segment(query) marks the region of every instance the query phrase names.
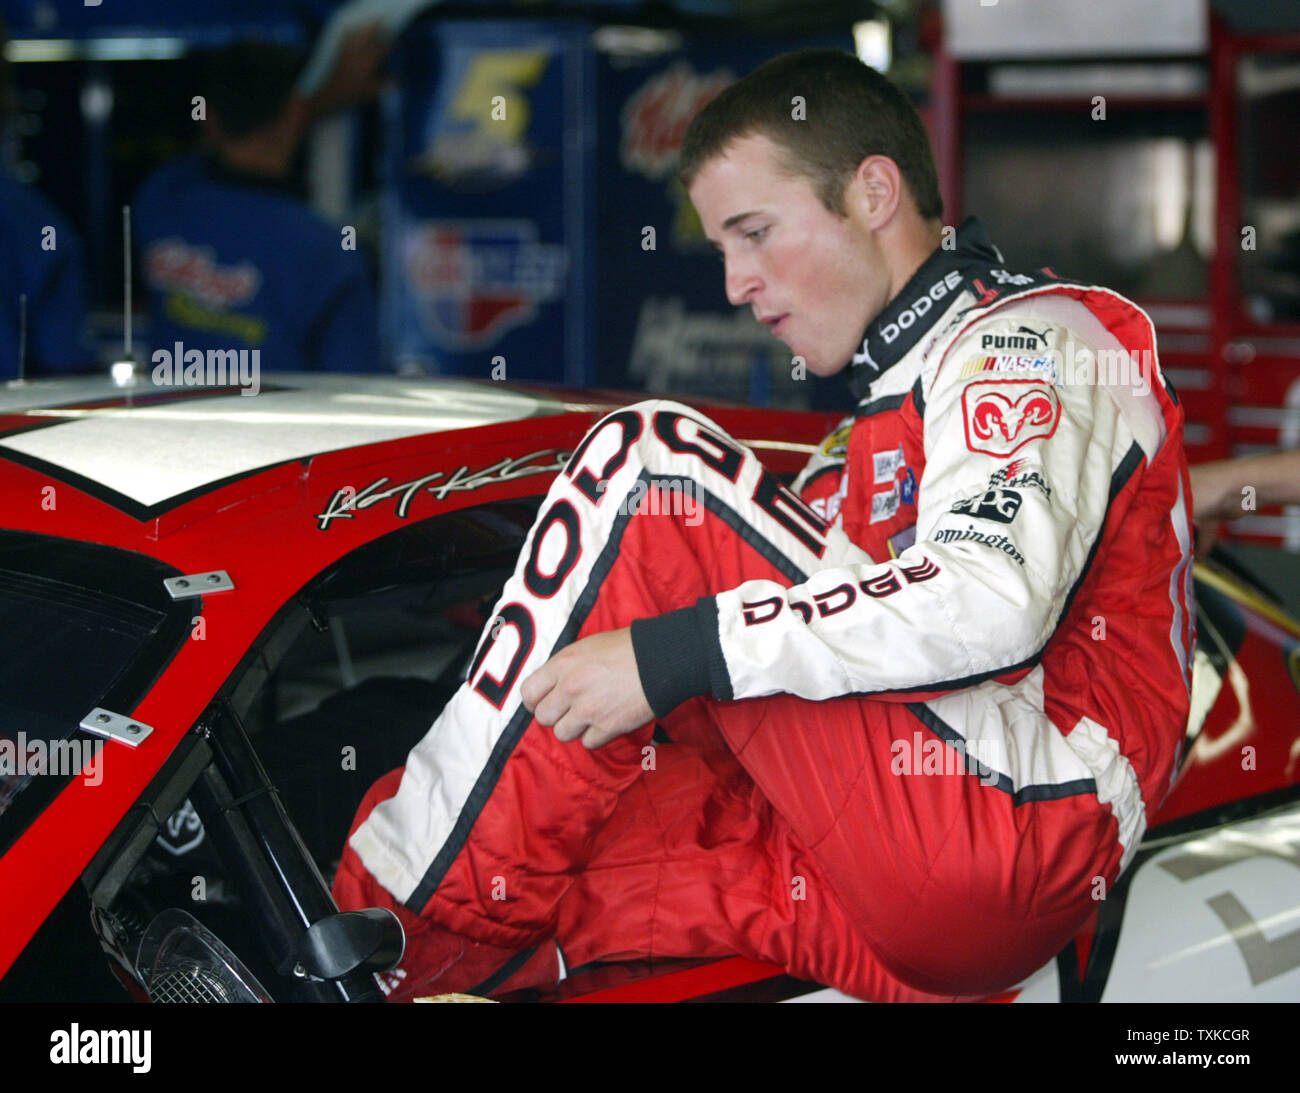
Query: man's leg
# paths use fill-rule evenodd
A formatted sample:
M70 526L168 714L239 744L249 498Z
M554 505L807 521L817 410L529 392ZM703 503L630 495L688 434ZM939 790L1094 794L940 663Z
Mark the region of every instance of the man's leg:
M590 962L737 955L778 965L797 978L833 985L853 996L876 1001L949 1001L958 996L923 992L907 986L884 967L835 896L817 863L731 755L672 743L654 748L654 764L628 788L595 843L590 859L560 903L557 935L571 970Z
M761 794L790 826L790 860L781 867L793 873L799 847L806 847L849 925L892 978L931 994L981 996L1009 988L1052 959L1082 927L1119 874L1121 853L1115 816L1098 798L1096 786L1082 784L1056 797L1011 791L1004 772L968 770L960 754L936 735L933 709L920 704L839 699L815 703L784 695L762 700L761 711L745 717L740 703L711 703L714 721ZM1022 696L991 682L960 696L968 720L953 720L972 734L981 719L1010 740L1002 755L1048 750L1060 733ZM854 994L852 985L831 977L822 980Z
M1118 874L1120 853L1114 816L1091 789L1049 800L1017 799L989 769L980 778L904 704L844 699L818 703L780 695L757 702L731 703L694 699L664 722L670 737L698 742L704 751L669 744L655 749L655 764L626 791L560 910L559 936L571 966L594 960L737 954L782 965L791 973L872 1001L971 1000L1008 988L1049 962L1083 925ZM983 715L1006 718L1005 730L1046 739L1057 731L1009 693ZM908 746L909 763L896 763L896 741Z
M692 411L673 403L652 401L612 414L592 430L550 491L472 664L471 675L409 758L397 792L360 817L340 871L350 898L361 899L360 879L369 873L409 912L473 940L507 949L526 949L554 935L558 903L589 858L595 839L625 791L642 773L651 724L596 751L556 740L551 730L534 723L519 699L521 681L562 647L589 633L618 628L757 577L792 583L814 567L867 560L865 554L804 507L753 455ZM647 491L648 482L675 481L677 490Z

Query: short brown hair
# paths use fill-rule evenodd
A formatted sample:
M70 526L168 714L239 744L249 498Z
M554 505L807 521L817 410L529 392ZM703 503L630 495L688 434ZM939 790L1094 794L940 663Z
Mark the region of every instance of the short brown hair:
M781 149L784 169L810 179L823 205L840 216L846 215L844 195L848 181L863 159L881 154L895 161L923 219L941 219L943 209L934 161L925 127L908 98L884 76L848 53L830 49L807 49L774 57L717 95L694 117L683 139L678 176L688 188L699 171L737 139L752 135L765 135ZM805 117L795 117L795 96L803 97Z
M298 48L273 41L245 38L217 47L204 50L198 55L201 89L227 136L238 139L257 133L277 121L291 98L305 59L304 53Z

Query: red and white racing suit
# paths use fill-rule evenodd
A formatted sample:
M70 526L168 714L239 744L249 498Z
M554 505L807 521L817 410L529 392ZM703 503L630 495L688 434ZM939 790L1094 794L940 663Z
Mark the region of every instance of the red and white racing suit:
M975 220L959 229L954 250L938 249L869 328L851 374L859 404L790 489L701 414L670 401L648 401L609 415L590 432L552 487L462 687L398 773L377 785L361 808L335 887L342 906L388 902L410 923L424 920L489 945L523 950L556 937L570 966L603 959L741 954L871 1000L973 997L1009 987L1051 959L1081 927L1132 855L1170 783L1187 717L1193 624L1189 498L1180 409L1156 367L1152 323L1134 304L1103 288L1008 272ZM560 742L521 705L519 683L559 649L586 634L630 625L641 679L658 720L595 751Z

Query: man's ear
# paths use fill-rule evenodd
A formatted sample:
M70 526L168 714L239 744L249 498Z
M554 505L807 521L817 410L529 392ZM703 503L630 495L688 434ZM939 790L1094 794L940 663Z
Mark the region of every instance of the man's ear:
M894 160L884 155L871 155L861 161L846 191L846 200L852 203L855 211L866 227L876 230L885 226L895 216L902 201L903 183L900 170Z

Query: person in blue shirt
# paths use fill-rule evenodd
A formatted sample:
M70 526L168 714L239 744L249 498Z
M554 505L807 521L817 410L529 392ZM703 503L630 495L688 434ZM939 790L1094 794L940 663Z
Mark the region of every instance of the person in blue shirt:
M94 354L86 341L87 287L82 245L74 229L42 194L0 170L0 292L0 380L17 378L20 335L20 297L26 295L26 352L23 373L26 378L62 373L91 371L95 366Z
M26 296L26 351L23 375L27 377L91 370L95 364L94 354L86 337L87 289L83 247L77 232L47 198L0 167L0 381L17 378L20 336L20 296ZM10 75L4 58L5 30L0 22L0 134L10 114Z
M187 350L260 350L260 368L272 371L371 372L388 369L380 357L376 307L368 267L347 233L310 210L295 196L289 178L298 146L311 121L331 106L324 95L305 100L293 91L302 61L297 51L271 42L241 41L209 53L200 67L206 110L201 154L162 166L145 181L133 204L134 239L150 298L152 347L171 350L178 341ZM340 59L340 64L356 64L356 52ZM362 59L373 70L377 54Z

